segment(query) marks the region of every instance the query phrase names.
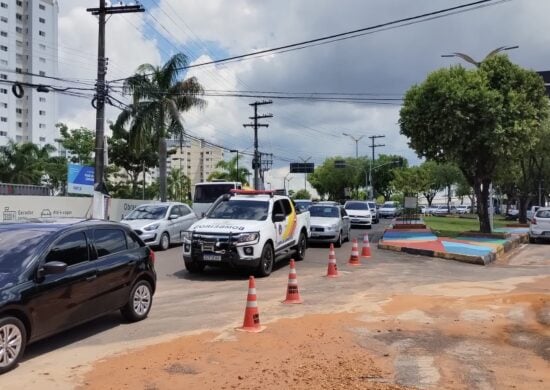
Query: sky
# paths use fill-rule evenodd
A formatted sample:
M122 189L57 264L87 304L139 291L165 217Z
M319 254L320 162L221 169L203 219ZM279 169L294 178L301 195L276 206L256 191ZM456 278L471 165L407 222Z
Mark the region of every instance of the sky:
M402 27L376 31L368 35L308 48L241 61L189 69L182 77L195 76L206 90L227 91L271 91L312 94L317 93L358 94L353 96L399 99L413 85L422 82L429 73L440 68L460 64L470 66L456 58L442 58L442 54L457 52L466 53L478 61L496 47L518 45L517 49L506 52L514 63L533 70L550 70L550 23L550 0L495 0L490 6ZM141 63L160 65L177 51L186 54L191 65L353 30L463 4L473 0L201 0L143 0L144 13L112 15L107 22L106 55L109 59L107 80L129 77ZM397 154L406 157L413 166L421 161L407 145L407 139L399 134L400 100L386 100L375 104L273 99L273 104L259 107L259 114L273 113L273 118L262 120L270 126L259 130L259 150L274 155L273 169L266 174L267 187L282 188L285 175L292 190L304 188L303 174L289 174L289 161L299 162L306 159L319 165L330 156L355 157L356 142L344 133L363 138L357 143L359 156L371 155L367 136L385 135L376 142L386 145L376 149L376 153ZM98 19L86 12L86 8L98 6L99 0L59 0L59 76L93 84L96 75ZM253 151L253 129L242 127L254 113L249 105L255 98L218 97L206 96L207 108L182 113L187 133L230 148L248 152ZM71 126L95 129L95 113L89 99L63 96L59 100L59 120ZM121 110L109 106L105 119L114 121ZM250 168L250 158L244 157L239 163Z

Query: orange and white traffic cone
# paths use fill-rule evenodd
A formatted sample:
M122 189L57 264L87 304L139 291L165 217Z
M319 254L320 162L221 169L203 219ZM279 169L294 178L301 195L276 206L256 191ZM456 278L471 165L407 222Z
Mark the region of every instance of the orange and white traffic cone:
M329 259L327 273L326 277L330 278L334 278L339 277L338 271L337 268L336 258L335 253L334 246L331 242L330 246L329 255Z
M287 289L286 298L282 303L291 304L299 304L303 302L300 296L298 286L297 277L294 259L290 259L290 268L288 280L288 284Z
M261 332L266 328L260 325L260 320L257 302L255 280L253 276L250 276L249 281L249 286L248 290L247 301L244 318L243 326L236 329L240 331L253 332Z
M370 258L371 256L371 252L369 240L367 232L364 236L363 240L363 244L362 248L361 257L366 258Z
M349 259L348 264L353 266L357 266L361 265L359 257L358 246L358 242L356 238L353 239L352 251L351 255Z

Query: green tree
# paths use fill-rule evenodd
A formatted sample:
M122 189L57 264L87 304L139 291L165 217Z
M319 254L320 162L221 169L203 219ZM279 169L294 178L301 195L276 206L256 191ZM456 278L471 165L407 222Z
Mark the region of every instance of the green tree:
M94 164L95 134L92 130L82 127L75 129L69 129L68 126L62 123L55 124L59 130L61 137L55 140L72 156L68 159L73 163L90 166Z
M397 155L390 155L380 154L374 162L372 172L374 188L374 193L383 195L385 199L390 199L395 190L392 184L392 182L395 176L395 171L399 169L403 169L408 167L408 162L404 157Z
M207 180L221 179L227 181L234 181L239 182L243 184L248 185L247 178L252 173L246 168L238 165L237 155L228 161L222 160L216 164L216 168L221 169L214 171L208 176Z
M467 70L458 66L432 72L422 84L413 86L406 94L400 117L401 133L409 138L409 144L420 156L440 162L452 162L457 165L473 188L476 195L481 232L491 232L489 214L489 191L499 163L526 152L537 141L536 130L547 116L548 101L541 77L535 72L525 70L511 63L505 55L494 55L483 61L477 69Z
M190 178L183 173L180 169L171 169L171 170L168 176L168 199L181 202L189 201L188 195L191 190L191 182Z
M44 178L47 173L46 168L46 164L50 162L50 156L56 149L51 145L40 146L29 142L20 144L10 140L7 145L0 148L0 181L16 184L41 185Z
M354 163L355 159L338 157L340 156L327 158L321 165L316 167L315 171L308 176L308 180L310 183L316 190L321 198L327 197L331 200L345 199L345 188L352 188L356 185L357 169L361 170ZM346 164L344 168L336 168L334 162L338 160L344 160Z
M311 199L311 194L305 189L301 189L294 193L292 197L294 199Z
M125 91L132 94L133 103L118 116L115 126L123 128L128 122L131 141L134 145L143 145L147 143L151 143L158 148L159 162L159 188L161 201L166 201L166 163L167 155L166 138L173 136L183 137L184 129L180 114L189 110L194 107L202 108L207 103L199 97L203 94L203 89L196 78L192 77L184 80L178 78L187 64L187 58L182 52L172 56L161 68L150 64L143 64L138 67L136 74L125 81Z

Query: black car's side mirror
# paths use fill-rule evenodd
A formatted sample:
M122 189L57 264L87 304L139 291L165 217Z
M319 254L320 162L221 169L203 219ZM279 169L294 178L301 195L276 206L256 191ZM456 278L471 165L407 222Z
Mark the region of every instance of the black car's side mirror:
M60 274L65 272L67 268L67 264L63 262L57 261L52 261L46 263L39 269L38 276L42 277L49 274Z

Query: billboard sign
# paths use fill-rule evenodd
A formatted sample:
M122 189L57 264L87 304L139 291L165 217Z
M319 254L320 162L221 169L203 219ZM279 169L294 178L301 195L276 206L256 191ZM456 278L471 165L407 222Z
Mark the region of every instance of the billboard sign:
M314 163L290 163L290 173L313 173L314 171Z
M88 166L84 166L76 164L68 164L68 193L78 194L93 195L94 187L94 167Z

